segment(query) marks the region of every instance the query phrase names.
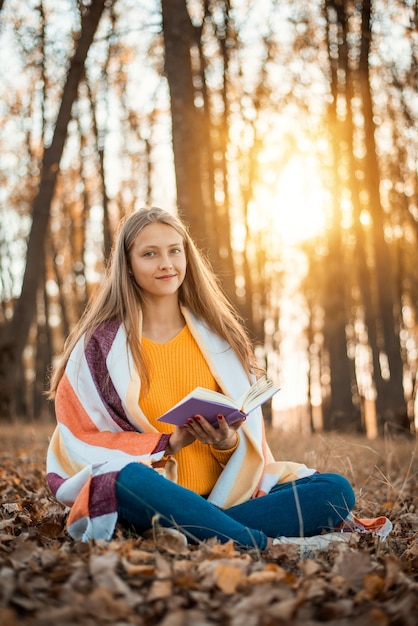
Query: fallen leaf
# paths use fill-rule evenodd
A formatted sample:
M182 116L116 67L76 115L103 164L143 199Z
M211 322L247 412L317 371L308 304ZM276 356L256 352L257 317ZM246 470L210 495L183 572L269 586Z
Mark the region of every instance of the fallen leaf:
M130 618L133 614L131 607L127 603L123 597L115 597L115 592L113 593L106 587L97 586L92 591L84 600L83 605L84 610L95 619L96 623L113 623Z
M305 601L302 595L293 599L284 600L273 604L267 608L266 613L271 616L274 617L280 616L280 622L283 624L287 624L291 622L296 616L299 608Z
M3 503L2 505L1 503L1 508L8 513L18 512L22 510L22 506L21 503Z
M155 566L152 564L139 564L131 563L126 559L122 557L121 562L125 571L128 576L132 576L155 577Z
M304 574L304 575L309 577L314 575L320 572L322 569L321 565L317 562L312 559L304 559L300 564L300 568Z
M108 589L115 593L128 597L130 594L129 586L120 577L117 573L116 569L120 562L118 554L113 551L109 551L103 554L95 554L91 555L89 563L89 570L94 582L95 586Z
M234 593L241 582L243 582L243 575L240 569L233 565L218 565L214 572L214 577L216 585L225 593L229 595Z
M154 580L151 584L150 590L147 595L147 601L152 602L156 600L167 598L172 595L173 587L172 581L166 580Z
M65 537L65 529L62 523L60 522L47 521L38 525L38 532L50 538L54 538Z
M392 555L391 555L384 558L385 570L385 587L384 585L385 592L388 592L391 588L395 586L401 574L401 564L398 558Z
M7 606L11 597L12 597L17 585L17 582L14 570L9 567L3 567L0 571L0 605Z
M155 572L157 579L152 582L151 587L147 596L147 600L150 602L171 596L173 584L172 581L172 572L170 563L161 555L157 551L155 559L156 570Z
M336 601L326 602L322 602L318 608L315 615L318 620L322 622L330 622L343 619L351 616L353 609L353 600L346 598L348 599L339 599Z
M216 559L230 558L234 558L237 553L235 545L231 540L223 544L216 541L214 542L210 541L204 546L205 552L205 558Z
M336 573L344 578L352 589L357 593L363 589L365 574L370 574L374 568L374 566L368 553L360 551L344 551L337 556L333 570Z
M188 548L186 536L175 528L158 527L148 531L147 536L153 538L158 549L174 555L188 554Z
M365 575L364 580L364 589L363 589L357 593L355 599L359 602L365 599L370 600L376 599L374 598L379 597L384 588L385 582L383 578L375 574Z
M270 582L274 582L285 581L288 576L288 572L283 568L275 564L268 564L261 570L250 573L246 578L246 583L251 584L258 584Z
M399 521L401 524L409 526L414 531L418 531L418 515L414 513L406 512L408 513L405 513L399 517Z

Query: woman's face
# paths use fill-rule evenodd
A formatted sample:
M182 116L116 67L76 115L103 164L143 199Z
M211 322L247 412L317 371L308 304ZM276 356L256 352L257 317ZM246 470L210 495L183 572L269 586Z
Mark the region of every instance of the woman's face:
M187 264L183 239L173 227L163 223L157 222L145 226L135 239L130 252L130 265L135 281L142 290L145 298L158 298L176 295L185 277Z

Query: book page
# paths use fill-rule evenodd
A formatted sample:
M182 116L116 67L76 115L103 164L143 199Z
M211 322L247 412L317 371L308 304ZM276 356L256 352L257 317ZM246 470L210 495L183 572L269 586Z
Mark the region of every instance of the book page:
M242 398L241 403L242 403L241 410L248 414L253 410L264 403L280 390L274 384L264 376L257 380Z

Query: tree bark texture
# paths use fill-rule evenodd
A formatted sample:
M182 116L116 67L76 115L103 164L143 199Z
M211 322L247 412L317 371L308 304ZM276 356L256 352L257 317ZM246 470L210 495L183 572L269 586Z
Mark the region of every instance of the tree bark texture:
M165 71L169 87L171 103L172 135L177 196L179 212L189 225L192 236L200 246L204 244L208 236L206 227L205 208L202 192L202 171L200 155L202 136L199 115L194 102L195 94L191 56L191 49L194 42L194 34L185 0L161 0L165 51Z
M328 245L329 249L326 268L325 288L323 296L324 310L324 343L329 356L330 384L330 399L324 406L323 422L325 430L342 430L347 431L360 429L359 419L360 415L353 405L352 381L354 373L347 354L346 319L347 319L346 268L341 237L341 219L342 183L339 176L338 167L334 173L333 192L334 201L333 220L329 234ZM331 81L330 87L333 98L329 113L332 141L333 163L337 164L341 162L340 122L337 115L337 101L339 93L338 74L345 57L348 53L344 24L344 15L339 14L337 5L332 0L326 5L337 13L338 43L338 58L331 54L332 41L329 27L328 32L329 57Z
M373 107L368 62L371 38L371 0L363 0L362 11L362 39L360 60L359 77L365 127L367 187L369 198L369 208L373 222L372 232L373 236L375 259L375 267L380 319L382 329L383 341L382 351L386 353L389 362L390 378L382 382L382 389L378 390L377 405L377 411L380 418L380 431L384 428L386 423L391 422L400 427L409 429L403 385L403 367L399 336L399 320L395 320L394 309L395 305L394 296L394 283L389 248L385 238L385 215L380 199L380 175L376 152L375 133L375 123L373 117Z

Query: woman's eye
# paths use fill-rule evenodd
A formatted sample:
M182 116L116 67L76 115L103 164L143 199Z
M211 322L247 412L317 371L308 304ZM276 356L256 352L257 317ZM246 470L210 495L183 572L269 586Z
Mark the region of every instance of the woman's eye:
M177 254L181 253L182 250L179 248L175 248L171 251L175 254Z
M149 252L145 252L144 255L146 257L150 257L154 255L154 252L152 251L147 251Z

